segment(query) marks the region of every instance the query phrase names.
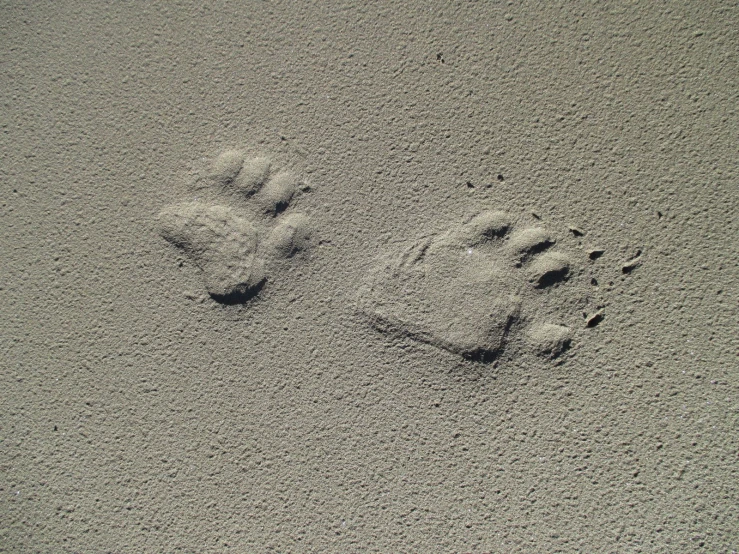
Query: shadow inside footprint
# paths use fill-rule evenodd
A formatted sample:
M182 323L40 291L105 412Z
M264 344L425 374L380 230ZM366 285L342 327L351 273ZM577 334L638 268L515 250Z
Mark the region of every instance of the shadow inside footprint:
M537 322L536 314L531 314L537 304L537 296L565 281L570 271L570 257L550 250L557 242L542 228L513 229L510 219L504 212L488 211L480 214L467 223L446 233L412 243L403 250L382 257L372 268L360 289L358 302L360 310L377 330L403 336L441 348L475 361L492 362L513 343L525 343L528 349L548 358L557 357L570 346L572 333L566 326Z
M265 281L262 281L261 283L254 287L243 291L235 290L224 295L221 295L213 293L209 293L210 297L216 302L223 305L234 305L245 304L257 296L262 288Z

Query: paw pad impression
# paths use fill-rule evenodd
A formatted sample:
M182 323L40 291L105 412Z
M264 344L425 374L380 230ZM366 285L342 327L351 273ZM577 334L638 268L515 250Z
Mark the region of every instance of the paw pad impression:
M158 218L160 236L182 250L201 272L206 290L214 300L224 303L242 303L255 296L274 273L280 271L280 262L296 257L311 247L311 230L308 215L288 211L291 203L304 187L299 176L292 172L275 168L271 160L265 157L248 158L240 150L228 150L219 155L210 166L200 189L206 189L216 199L212 202L194 201L171 205L161 211Z
M381 257L368 274L359 292L358 303L360 311L379 331L403 336L438 347L474 360L491 361L508 349L526 349L544 357L554 358L568 348L574 335L569 321L574 321L577 299L568 290L568 282L573 275L573 257L558 250L556 239L543 227L526 227L519 229L508 214L498 211L484 211L464 224L445 233L422 239Z

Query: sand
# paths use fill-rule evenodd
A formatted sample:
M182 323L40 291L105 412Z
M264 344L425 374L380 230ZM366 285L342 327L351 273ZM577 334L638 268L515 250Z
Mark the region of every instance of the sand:
M0 345L1 349L0 552L666 552L730 553L739 550L738 224L739 220L737 6L729 2L412 2L66 2L4 2L2 22Z

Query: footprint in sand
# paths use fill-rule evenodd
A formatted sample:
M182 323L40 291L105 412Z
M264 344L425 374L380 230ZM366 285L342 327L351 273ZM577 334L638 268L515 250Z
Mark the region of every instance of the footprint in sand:
M254 297L274 274L280 271L280 263L295 258L308 249L311 241L308 216L301 213L288 213L289 206L298 194L309 189L295 173L275 168L270 159L264 157L246 158L242 151L228 150L219 155L199 183L199 188L215 194L216 202L189 202L168 206L158 215L159 231L163 238L182 250L202 274L205 286L211 297L218 302L229 304L243 303Z
M573 336L569 322L575 320L580 301L567 292L569 279L579 273L573 269L572 256L560 252L552 235L541 226L516 229L511 218L503 212L485 211L464 224L443 234L424 238L380 259L368 275L359 293L359 309L379 331L411 338L480 361L492 361L505 351L525 349L550 358L556 357L569 347Z

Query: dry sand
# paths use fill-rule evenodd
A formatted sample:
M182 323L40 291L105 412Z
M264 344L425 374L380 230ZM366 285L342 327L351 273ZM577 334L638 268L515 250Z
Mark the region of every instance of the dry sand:
M253 2L2 2L1 182L2 186L0 552L734 552L739 549L738 170L739 10L734 2L421 2Z

